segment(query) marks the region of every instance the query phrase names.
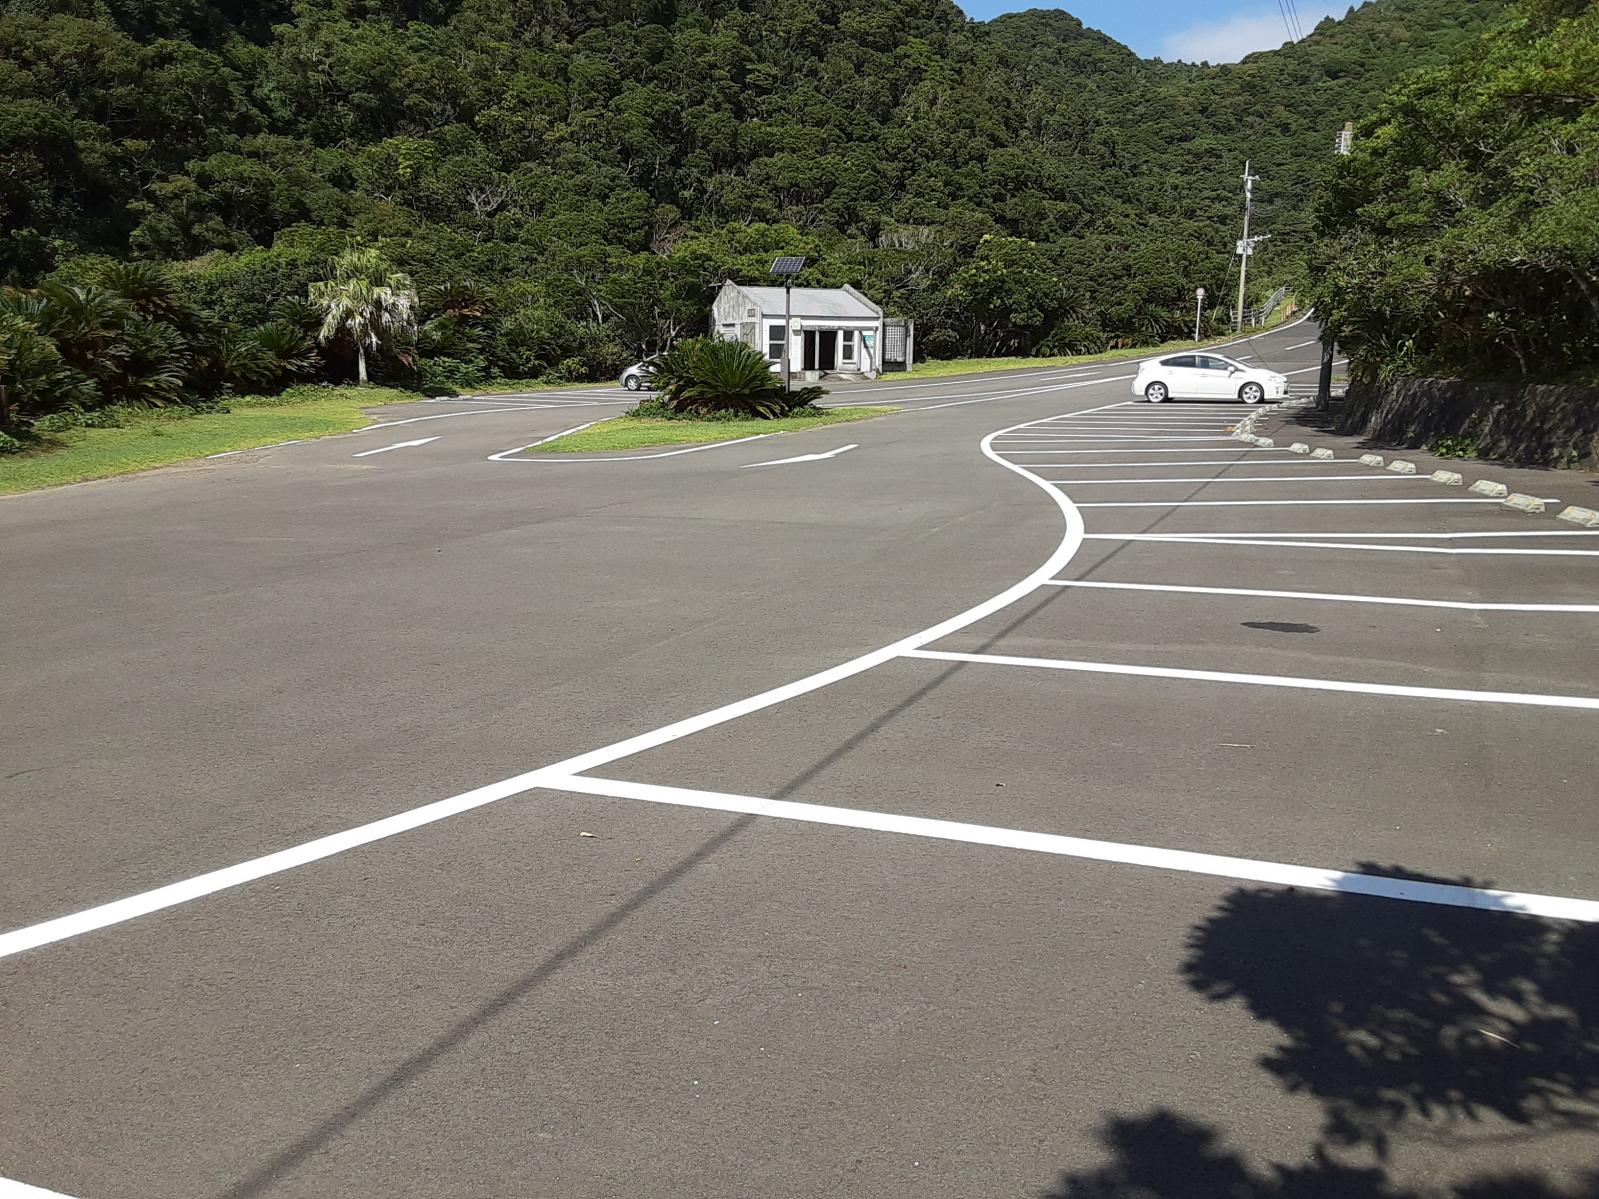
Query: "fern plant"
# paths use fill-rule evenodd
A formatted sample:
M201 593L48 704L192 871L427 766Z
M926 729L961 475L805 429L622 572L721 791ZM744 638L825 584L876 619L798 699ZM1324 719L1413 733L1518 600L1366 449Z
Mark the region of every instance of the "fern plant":
M769 360L747 343L710 338L697 338L680 342L653 363L652 379L659 397L678 415L732 413L767 419L781 417L793 407L809 403L826 393L820 388L806 388L787 396L781 379L771 372Z

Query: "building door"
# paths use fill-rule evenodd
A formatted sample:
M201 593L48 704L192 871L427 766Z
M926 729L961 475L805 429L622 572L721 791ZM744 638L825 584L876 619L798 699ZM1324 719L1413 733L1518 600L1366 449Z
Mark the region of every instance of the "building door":
M807 371L831 372L838 370L838 330L806 330L803 334L803 369Z

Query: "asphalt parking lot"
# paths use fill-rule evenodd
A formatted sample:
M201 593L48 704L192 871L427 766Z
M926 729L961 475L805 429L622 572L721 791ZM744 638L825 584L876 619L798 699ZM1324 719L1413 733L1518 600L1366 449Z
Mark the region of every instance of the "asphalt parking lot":
M68 1196L1054 1196L1063 1199L1592 1198L1599 1106L1599 835L1593 811L1599 652L1599 534L1360 462L1346 443L1328 460L1235 441L1242 404L1134 402L1121 366L901 386L888 419L667 459L585 464L518 453L604 396L499 401L427 445L359 461L349 438L0 504L0 528L26 569L6 579L23 637L0 691L15 732L0 780L1 1177ZM1313 329L1294 324L1246 348L1299 381L1314 377ZM839 458L751 471L751 464L848 444Z

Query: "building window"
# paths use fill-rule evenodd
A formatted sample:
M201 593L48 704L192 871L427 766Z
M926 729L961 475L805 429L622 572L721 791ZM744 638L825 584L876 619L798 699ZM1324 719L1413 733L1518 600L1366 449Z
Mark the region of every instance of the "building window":
M769 324L767 331L767 341L768 349L767 354L770 360L777 362L782 360L784 337L782 324Z
M842 330L840 335L841 339L841 360L846 363L854 363L856 359L856 330Z

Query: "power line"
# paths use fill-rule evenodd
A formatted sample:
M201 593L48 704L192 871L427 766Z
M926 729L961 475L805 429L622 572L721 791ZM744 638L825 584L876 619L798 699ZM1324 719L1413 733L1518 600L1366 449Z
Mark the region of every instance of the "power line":
M1291 42L1296 41L1293 26L1288 13L1285 0L1277 0L1280 13L1284 22L1288 37Z
M1303 40L1304 36L1303 28L1297 10L1296 0L1286 0L1289 13L1292 20L1296 35L1296 40Z

